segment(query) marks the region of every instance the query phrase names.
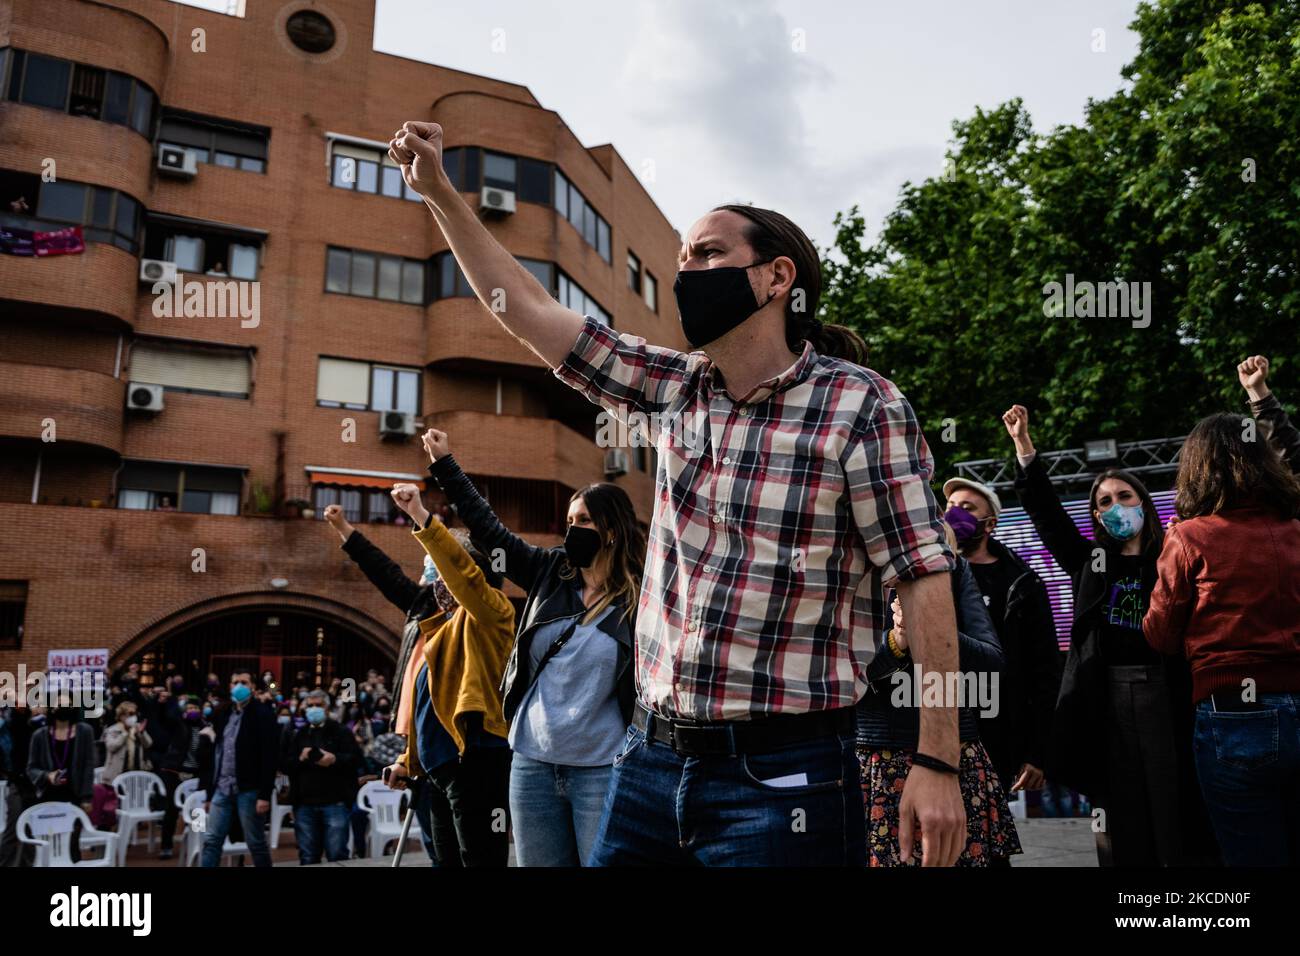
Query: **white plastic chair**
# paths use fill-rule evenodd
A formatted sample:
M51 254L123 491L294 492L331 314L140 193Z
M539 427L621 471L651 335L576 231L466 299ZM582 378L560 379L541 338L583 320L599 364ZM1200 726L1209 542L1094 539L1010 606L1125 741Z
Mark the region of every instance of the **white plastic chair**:
M293 811L292 805L284 805L279 803L278 792L282 783L287 784L287 775L277 775L275 786L272 792L269 816L270 831L269 846L273 849L278 848L281 832L285 820Z
M181 782L174 792L174 803L177 808L183 810L186 797L199 788L199 780L196 776Z
M97 785L103 783L103 775L106 767L100 766L93 769L93 783Z
M64 802L48 802L34 805L26 809L18 818L16 829L19 841L36 847L34 866L39 867L112 867L118 864L115 846L118 835L110 831L102 831L94 828L87 814L76 805ZM78 839L81 850L98 845L103 846L103 853L99 858L83 859L74 863L71 858L72 834L78 820L82 826Z
M113 779L113 787L118 796L118 865L125 865L128 844L135 844L139 823L147 824L147 848L152 852L154 844L153 823L161 823L164 817L164 811L150 810L150 794L155 793L165 796L165 785L157 775L149 771L129 771L120 774Z
M192 867L197 865L201 855L206 832L195 829L193 825L195 810L201 811L207 799L206 791L193 788L186 796L182 805L181 815L185 828L181 854L178 860L180 866ZM224 842L221 855L222 859L241 857L249 853L247 842L232 842L228 835Z
M357 798L358 806L369 815L369 825L367 835L367 857L372 858L382 858L387 844L400 839L404 813L410 796L409 791L394 790L381 781L370 781L360 788ZM419 837L408 834L408 840Z

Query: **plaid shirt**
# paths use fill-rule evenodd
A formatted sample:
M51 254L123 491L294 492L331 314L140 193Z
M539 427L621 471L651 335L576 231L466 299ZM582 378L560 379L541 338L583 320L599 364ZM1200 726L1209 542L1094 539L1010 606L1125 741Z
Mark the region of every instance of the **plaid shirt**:
M883 640L885 585L955 568L929 481L933 462L911 407L893 384L866 368L818 354L808 342L794 365L737 401L728 395L707 355L649 346L642 337L617 333L588 316L576 344L553 374L605 408L617 422L649 438L658 451L655 505L637 617L637 684L642 703L658 714L697 720L732 720L851 706L865 693L867 667Z

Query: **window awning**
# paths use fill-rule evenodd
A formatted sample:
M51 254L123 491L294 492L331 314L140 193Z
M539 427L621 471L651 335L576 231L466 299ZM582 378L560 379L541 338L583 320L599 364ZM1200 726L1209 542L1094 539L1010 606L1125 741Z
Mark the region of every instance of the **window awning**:
M417 474L357 471L352 469L332 469L307 466L308 479L311 484L317 484L390 490L396 482L408 482L416 485L421 491L425 490L425 478Z

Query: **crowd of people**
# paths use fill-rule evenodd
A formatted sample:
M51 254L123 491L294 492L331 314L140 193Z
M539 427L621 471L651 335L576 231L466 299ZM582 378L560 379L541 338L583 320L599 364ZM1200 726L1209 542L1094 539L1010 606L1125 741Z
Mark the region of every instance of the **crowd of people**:
M430 857L438 867L505 866L512 836L519 865L796 865L1005 867L1021 849L1009 795L1061 785L1089 798L1102 865L1300 864L1300 435L1267 385L1268 360L1253 355L1235 369L1250 408L1195 423L1179 456L1174 517L1165 527L1140 477L1117 467L1098 474L1088 494L1089 534L1072 521L1033 442L1029 408L1013 404L1002 417L1016 460L1015 489L1039 536L1073 584L1073 616L1063 665L1044 581L995 535L1003 504L993 488L954 476L934 495L932 458L912 408L893 384L866 367L865 343L851 330L816 319L821 279L817 250L795 223L775 211L736 204L716 207L687 233L674 290L690 353L656 346L566 309L492 237L443 170L441 127L409 122L390 141L390 156L425 202L469 281L496 320L546 361L556 377L650 439L658 450L654 512L646 535L624 490L608 482L580 488L567 502L563 545L539 548L508 529L452 456L448 434L432 427L422 436L430 480L464 528L450 530L410 483L391 490L426 558L413 576L350 524L337 505L324 511L346 554L401 615L402 637L391 689L373 673L354 703L343 686L275 688L273 676L237 672L179 707L175 680L150 695L127 686L101 736L113 772L153 762L178 781L195 774L210 800L203 864L216 865L224 838L241 826L256 864L270 863L262 832L278 772L287 776L302 862L340 858L356 782L375 776L410 795ZM60 707L9 768L35 798L87 802L94 731ZM684 420L708 424L684 443L670 426ZM520 612L503 591L508 580L525 595Z
M270 672L237 671L224 680L209 672L204 685L190 690L171 665L155 684L142 683L140 662L132 662L111 676L101 716L91 717L69 698L48 705L0 710L0 779L6 780L6 827L0 845L0 866L32 865L33 848L16 839L19 814L35 803L61 801L79 806L98 829L112 829L116 826L114 779L127 771L152 771L163 782L165 794L154 798L155 810L163 810L158 858L173 859L177 826L193 826L196 820L181 820L174 792L191 778L212 798L204 802L200 825L207 833L201 865L217 865L225 837L246 841L255 865L271 865L265 830L273 789L284 803L291 804L296 844L303 864L346 858L349 840L360 856L365 852L368 815L354 802L359 786L376 779L405 749L405 739L392 732L392 709L385 676L373 669L352 687L336 677L326 688L315 687L301 670L286 687Z

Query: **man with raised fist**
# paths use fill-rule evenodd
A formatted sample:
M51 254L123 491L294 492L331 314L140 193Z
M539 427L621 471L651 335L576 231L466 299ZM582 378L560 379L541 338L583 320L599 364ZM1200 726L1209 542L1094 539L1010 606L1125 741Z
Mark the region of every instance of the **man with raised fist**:
M690 228L674 288L689 353L656 346L563 307L486 229L442 169L443 131L436 123L407 122L391 138L390 153L410 187L421 194L475 293L507 330L541 357L559 378L624 423L645 427L659 451L658 486L636 632L638 702L623 751L617 756L592 864L865 865L865 818L854 742L854 708L867 689L867 667L883 642L886 585L898 588L915 658L928 671L957 672L956 627L948 575L955 565L930 485L933 461L912 410L895 385L863 366L865 346L852 330L819 322L820 264L816 249L796 224L775 211L740 205L718 206ZM957 783L958 723L953 705L922 709L919 745L900 805L900 841L908 857L918 827L926 865L952 865L965 845L965 814ZM687 444L673 439L681 421L708 422Z

